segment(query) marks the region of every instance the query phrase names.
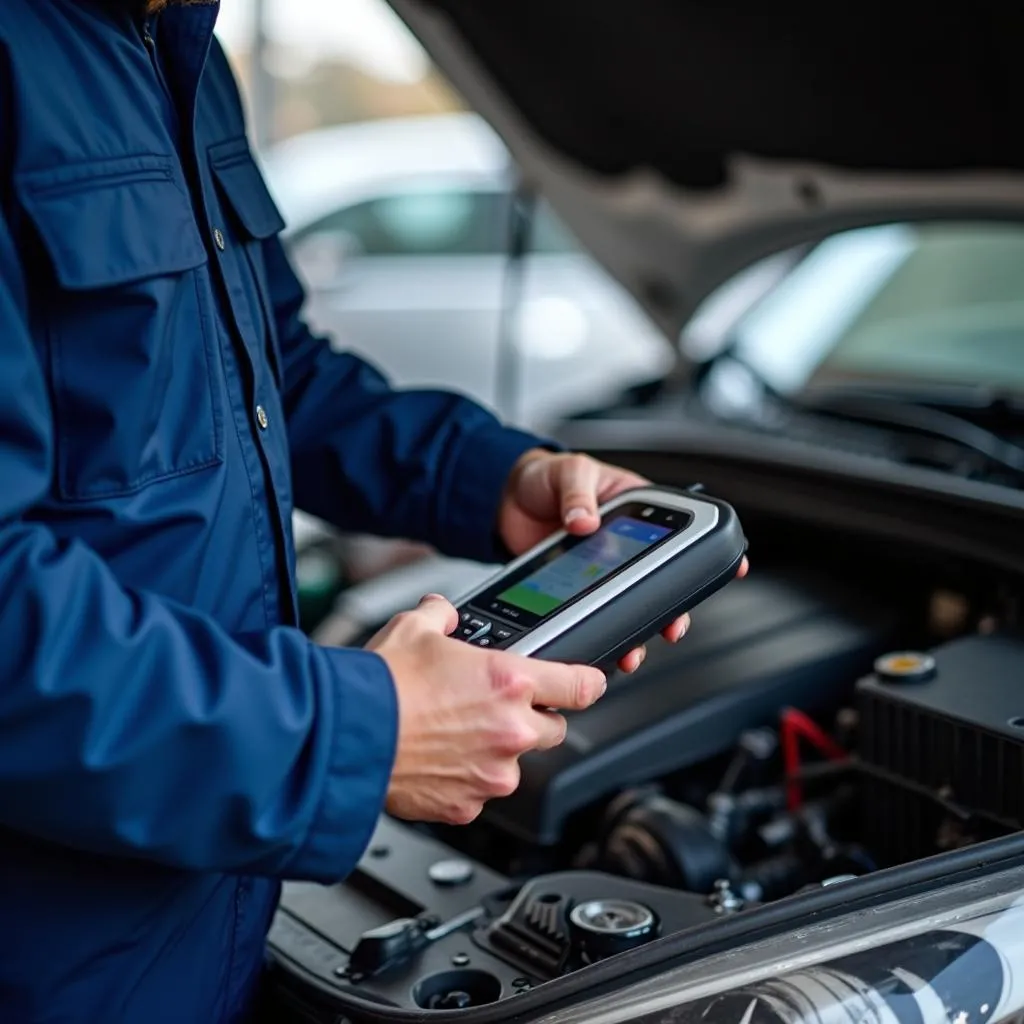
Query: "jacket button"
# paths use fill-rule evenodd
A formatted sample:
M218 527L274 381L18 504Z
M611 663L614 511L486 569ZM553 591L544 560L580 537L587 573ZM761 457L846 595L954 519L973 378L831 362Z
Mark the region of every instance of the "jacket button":
M213 232L213 236L216 247L221 251L226 250L226 241L221 229L215 228Z
M257 422L261 430L267 429L269 421L267 413L262 405L258 405L255 410Z

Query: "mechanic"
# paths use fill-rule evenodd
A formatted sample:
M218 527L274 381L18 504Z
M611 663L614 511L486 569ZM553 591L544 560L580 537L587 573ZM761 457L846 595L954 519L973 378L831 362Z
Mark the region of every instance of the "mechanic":
M219 6L213 0L161 5L125 0L6 0L0 8L0 906L0 1021L150 1024L241 1020L249 1011L281 878L336 882L356 864L383 809L406 819L464 823L517 785L519 755L558 744L566 731L557 709L584 709L604 690L600 672L479 650L449 638L456 612L439 596L391 622L363 651L318 648L298 629L291 516L295 505L346 530L422 539L453 555L489 560L527 549L562 523L582 534L597 528L596 503L640 479L503 426L477 405L446 392L393 391L374 368L312 336L299 318L304 296L277 237L283 225L247 145L239 94L213 32ZM687 625L681 620L666 632L677 641Z

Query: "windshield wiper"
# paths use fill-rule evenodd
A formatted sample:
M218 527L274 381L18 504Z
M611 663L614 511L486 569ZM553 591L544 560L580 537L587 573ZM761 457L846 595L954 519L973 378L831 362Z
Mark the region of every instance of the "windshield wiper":
M1024 477L1024 448L992 429L977 422L975 418L1024 427L1024 409L1017 398L980 389L945 389L914 385L875 388L851 385L814 388L795 401L798 406L810 412L826 414L894 428L947 441L980 455L992 463Z
M697 387L713 414L746 420L762 429L770 429L785 435L795 431L804 437L821 433L821 443L829 443L828 430L816 428L812 420L822 417L879 428L889 428L888 433L935 440L980 458L995 472L1010 472L1015 483L1024 483L1024 447L1002 435L1024 433L1024 398L980 386L936 385L907 383L823 385L812 386L797 396L781 393L733 346L701 366ZM738 407L715 393L714 376L732 368L745 380ZM937 448L925 458L952 471L964 471L958 460L953 462ZM890 450L887 457L918 461Z

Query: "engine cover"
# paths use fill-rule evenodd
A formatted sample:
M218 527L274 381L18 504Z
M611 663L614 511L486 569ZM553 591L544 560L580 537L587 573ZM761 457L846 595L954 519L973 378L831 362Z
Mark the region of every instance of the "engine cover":
M1024 696L1020 685L1024 675L1024 641L1015 637L975 635L956 640L931 652L932 670L923 681L873 674L857 684L860 719L859 755L865 775L862 787L864 841L885 865L905 862L1024 827Z
M382 817L371 844L355 871L339 885L327 887L306 883L286 883L268 939L269 963L267 999L274 1005L274 1024L303 1020L335 1024L347 995L410 1012L471 1008L510 999L529 988L667 935L699 927L736 910L715 899L595 872L571 871L541 875L520 886L405 824Z
M780 706L790 704L812 710L836 704L886 647L896 619L873 602L846 591L826 579L759 572L722 590L694 611L692 635L675 648L656 641L642 670L633 676L614 678L604 699L587 711L571 715L566 743L555 750L523 757L521 786L512 797L489 804L484 817L500 829L530 844L546 846L558 843L567 817L593 802L634 785L686 768L730 749L741 730L774 723Z

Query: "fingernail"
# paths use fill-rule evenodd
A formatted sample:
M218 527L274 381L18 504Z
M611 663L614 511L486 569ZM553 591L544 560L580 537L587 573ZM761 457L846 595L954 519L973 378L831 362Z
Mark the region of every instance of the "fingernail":
M566 523L570 523L579 519L588 517L589 515L588 511L583 508L573 508L567 512L564 518Z

